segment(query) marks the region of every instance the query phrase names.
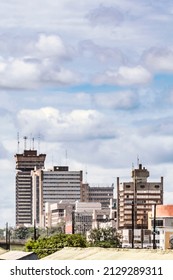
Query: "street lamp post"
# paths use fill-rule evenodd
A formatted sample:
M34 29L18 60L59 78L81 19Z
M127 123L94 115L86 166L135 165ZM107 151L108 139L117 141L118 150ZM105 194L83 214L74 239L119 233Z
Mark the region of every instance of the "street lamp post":
M154 204L154 209L153 213L154 211L153 220L153 249L156 249L156 204Z
M132 201L132 248L134 248L134 201Z
M75 232L75 212L76 211L72 210L72 234L76 233Z
M34 241L38 240L37 239L37 233L36 224L36 220L34 218Z
M143 217L141 220L141 248L143 249L144 233L143 230Z

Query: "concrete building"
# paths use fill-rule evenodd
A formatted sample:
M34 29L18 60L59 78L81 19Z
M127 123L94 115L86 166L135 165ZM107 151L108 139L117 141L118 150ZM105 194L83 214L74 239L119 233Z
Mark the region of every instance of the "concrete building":
M45 154L41 154L37 155L37 150L23 150L25 151L21 154L17 154L15 155L16 165L16 226L25 225L23 224L31 225L32 223L32 182L31 171L35 169L36 168L43 168L46 156Z
M45 226L46 228L50 228L54 227L61 226L65 228L65 225L67 221L72 220L72 213L75 207L75 205L76 204L65 201L60 201L55 203L47 202L45 204ZM63 231L65 231L64 228Z
M117 181L117 229L129 229L133 227L137 229L137 228L141 228L148 229L148 212L152 210L152 206L155 204L163 204L163 177L161 177L160 181L152 182L148 182L149 173L147 169L140 164L139 164L138 168L132 170L132 182L122 182L121 184L118 176Z
M75 203L65 202L61 201L57 203L53 203L47 202L45 204L45 227L51 228L60 225L60 224L64 226L64 231L69 234L73 233L77 233L86 234L90 230L95 228L108 227L116 227L116 209L112 208L112 199L110 202L110 207L106 209L101 209L101 203L97 202L82 202L76 201Z
M145 229L134 229L134 236L133 238L134 248L142 248L146 249L152 248L152 239L151 230ZM123 229L122 232L122 247L125 248L132 248L132 230L130 229Z
M44 217L45 207L45 202L50 202L52 203L61 201L67 201L73 203L77 200L80 200L81 190L83 175L82 171L70 171L68 166L55 166L50 170L34 170L32 173L33 198L33 220L36 220L37 225L44 227L45 225Z
M173 205L158 205L156 206L155 217L155 237L156 247L163 250L169 249L173 249ZM153 233L154 227L154 215L153 211L151 212L149 212L148 218L148 222L149 228ZM153 234L152 236L152 242L153 240Z
M102 206L102 208L108 208L110 203L110 199L113 199L114 197L114 187L113 183L112 186L107 186L103 185L91 186L88 184L84 184L82 185L81 194L81 201L84 202L100 202Z

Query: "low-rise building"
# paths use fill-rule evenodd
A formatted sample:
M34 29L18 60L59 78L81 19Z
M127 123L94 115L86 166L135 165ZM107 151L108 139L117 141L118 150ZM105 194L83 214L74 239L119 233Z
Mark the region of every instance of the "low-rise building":
M149 223L149 229L151 229L153 233L152 236L152 243L154 238L156 238L155 239L156 245L157 248L165 250L166 249L173 249L173 205L156 205L155 213L154 215L154 211L151 211L149 214L149 220L148 225ZM154 236L153 234L155 234L155 237Z

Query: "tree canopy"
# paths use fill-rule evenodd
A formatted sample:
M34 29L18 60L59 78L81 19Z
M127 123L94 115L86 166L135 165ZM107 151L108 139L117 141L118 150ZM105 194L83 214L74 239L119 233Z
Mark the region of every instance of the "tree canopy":
M32 251L36 253L39 258L42 258L55 252L65 247L86 247L87 245L86 239L85 236L78 234L58 234L49 237L39 238L35 241L33 240L29 240L25 245L25 250L28 251Z
M110 248L114 248L121 247L121 237L117 232L115 228L109 227L108 228L104 228L94 229L90 231L90 233L89 237L91 246L101 247Z

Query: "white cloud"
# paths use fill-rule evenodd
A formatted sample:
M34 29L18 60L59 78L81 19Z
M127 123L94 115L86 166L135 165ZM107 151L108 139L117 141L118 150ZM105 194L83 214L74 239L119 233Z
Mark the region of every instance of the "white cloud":
M0 88L10 88L25 89L42 87L42 81L46 85L50 85L50 83L62 85L67 85L79 83L80 79L78 74L70 70L63 67L59 67L55 65L51 61L47 60L43 60L42 62L34 61L24 58L19 59L15 58L10 58L7 60L1 59L0 64Z
M173 50L171 49L161 48L153 48L151 49L145 53L144 57L144 61L148 68L152 69L153 71L160 72L173 72Z
M140 85L144 84L149 83L152 77L150 72L146 69L140 65L133 67L121 66L117 71L111 70L109 70L102 74L95 77L94 81L97 84L111 84L124 86L129 85Z
M94 99L94 100L98 106L102 107L100 108L118 109L122 109L126 110L135 108L138 104L138 102L139 102L137 93L133 92L129 90L130 91L120 91L108 93L103 93L95 94Z
M74 110L68 113L62 112L54 108L49 107L45 108L42 108L38 110L22 110L19 112L17 117L20 128L28 134L32 131L34 133L40 131L45 135L46 139L53 141L57 140L58 141L84 141L88 139L95 139L104 137L108 138L114 136L114 131L110 126L105 130L106 121L103 115L95 110Z
M81 82L79 75L67 69L61 68L60 69L54 70L50 70L50 72L46 73L45 80L48 80L46 81L55 83L54 82L61 85L68 85L73 84L73 85L78 83Z
M102 26L109 25L107 26L111 25L115 26L119 24L123 21L123 15L120 10L116 7L112 6L104 6L101 4L96 8L90 11L87 15L88 20L89 20L92 25L104 25Z
M26 62L25 61L21 59L10 58L7 60L1 60L0 63L1 72L0 79L0 85L1 87L14 88L20 88L35 87L40 77L40 70L37 64Z
M44 57L55 56L64 56L66 53L65 47L63 43L63 42L59 36L51 35L47 36L44 34L43 34L39 36L38 42L36 42L36 46L35 44L37 50L42 53Z

